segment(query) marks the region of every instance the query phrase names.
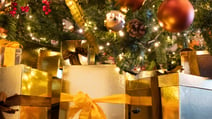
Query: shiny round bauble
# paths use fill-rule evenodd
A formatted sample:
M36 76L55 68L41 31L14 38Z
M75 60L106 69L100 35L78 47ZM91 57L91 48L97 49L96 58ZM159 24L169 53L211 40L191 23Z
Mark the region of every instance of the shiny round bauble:
M106 25L107 29L111 30L115 32L119 31L123 29L125 24L125 15L123 14L119 11L113 10L106 14L106 18L104 22L105 22L105 27Z
M131 9L133 10L131 11L135 11L139 9L145 2L145 0L119 0L116 2L122 6L125 6Z
M194 17L194 9L192 5L189 1L190 0L165 0L160 6L158 10L158 11L157 15L160 26L161 26L166 30L170 32L180 32L186 29L192 24Z

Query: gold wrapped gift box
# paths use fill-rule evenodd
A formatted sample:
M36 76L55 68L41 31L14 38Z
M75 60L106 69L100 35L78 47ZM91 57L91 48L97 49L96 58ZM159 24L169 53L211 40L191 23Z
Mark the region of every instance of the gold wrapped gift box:
M12 66L0 68L0 77L1 75L0 82L0 90L6 93L8 97L12 96L16 94L19 95L38 96L46 97L50 96L50 92L51 90L49 87L49 83L48 74L45 72L34 69L25 65L14 65L16 66ZM16 108L20 110L14 114L8 114L4 113L5 118L8 119L42 119L47 119L48 114L47 116L48 107L37 107L20 106L16 106L11 108Z
M179 73L172 73L174 74L162 75L158 77L159 82L159 86L161 90L161 97L162 105L163 119L211 119L212 115L212 107L211 103L212 97L212 80L206 78L187 74Z

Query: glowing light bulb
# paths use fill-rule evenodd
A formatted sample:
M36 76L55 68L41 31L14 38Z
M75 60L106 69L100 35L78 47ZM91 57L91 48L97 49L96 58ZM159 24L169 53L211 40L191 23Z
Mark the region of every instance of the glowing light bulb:
M105 48L103 46L99 46L99 50L103 50Z
M151 52L151 49L149 47L148 52Z
M157 42L153 45L156 47L159 47L160 43L161 42Z
M124 36L124 32L123 31L119 31L119 34L122 38Z
M27 30L30 31L31 29L31 27L29 26L27 26Z
M29 15L29 18L32 19L32 15Z
M108 46L110 46L110 43L108 42L105 44Z
M154 31L158 31L158 26L155 26L153 27Z
M79 33L83 33L83 29L79 29L78 31Z
M97 30L97 27L94 27L94 30Z

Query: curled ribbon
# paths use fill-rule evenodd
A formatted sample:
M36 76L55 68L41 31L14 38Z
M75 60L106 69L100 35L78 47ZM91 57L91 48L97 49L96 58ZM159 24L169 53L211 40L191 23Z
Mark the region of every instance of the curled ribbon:
M82 92L78 92L75 96L65 93L61 93L60 101L63 102L73 102L73 104L69 109L69 118L71 119L79 112L80 112L79 117L79 119L106 119L106 116L100 106L95 103L99 102L112 103L124 104L141 105L145 105L147 106L152 105L151 97L136 97L130 96L126 94L121 94L109 96L101 98L92 99L86 94Z

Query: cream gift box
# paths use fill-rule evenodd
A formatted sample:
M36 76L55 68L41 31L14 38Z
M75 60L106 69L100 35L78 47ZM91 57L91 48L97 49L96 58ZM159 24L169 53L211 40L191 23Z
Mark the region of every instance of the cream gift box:
M116 69L117 69L115 65L73 65L71 66L65 66L63 72L63 92L69 93L74 95L80 91L81 91L88 94L91 98L99 98L116 94L125 94L125 76L120 74L119 73ZM98 103L103 110L107 118L108 119L125 119L125 104L120 104L102 103ZM68 105L64 103L60 105L60 119L68 119ZM75 115L74 119L78 119L77 115L76 117Z
M36 96L40 96L47 97L49 93L49 91L48 87L49 83L48 74L45 72L34 69L25 65L20 64L20 65L11 66L5 67L0 68L0 77L1 75L0 82L0 91L2 91L6 93L8 97L15 95L13 94L23 95ZM15 113L16 114L11 114L3 113L4 117L7 119L42 119L47 119L47 115L48 107L35 107L21 106L17 106L15 107L10 107L20 110Z

